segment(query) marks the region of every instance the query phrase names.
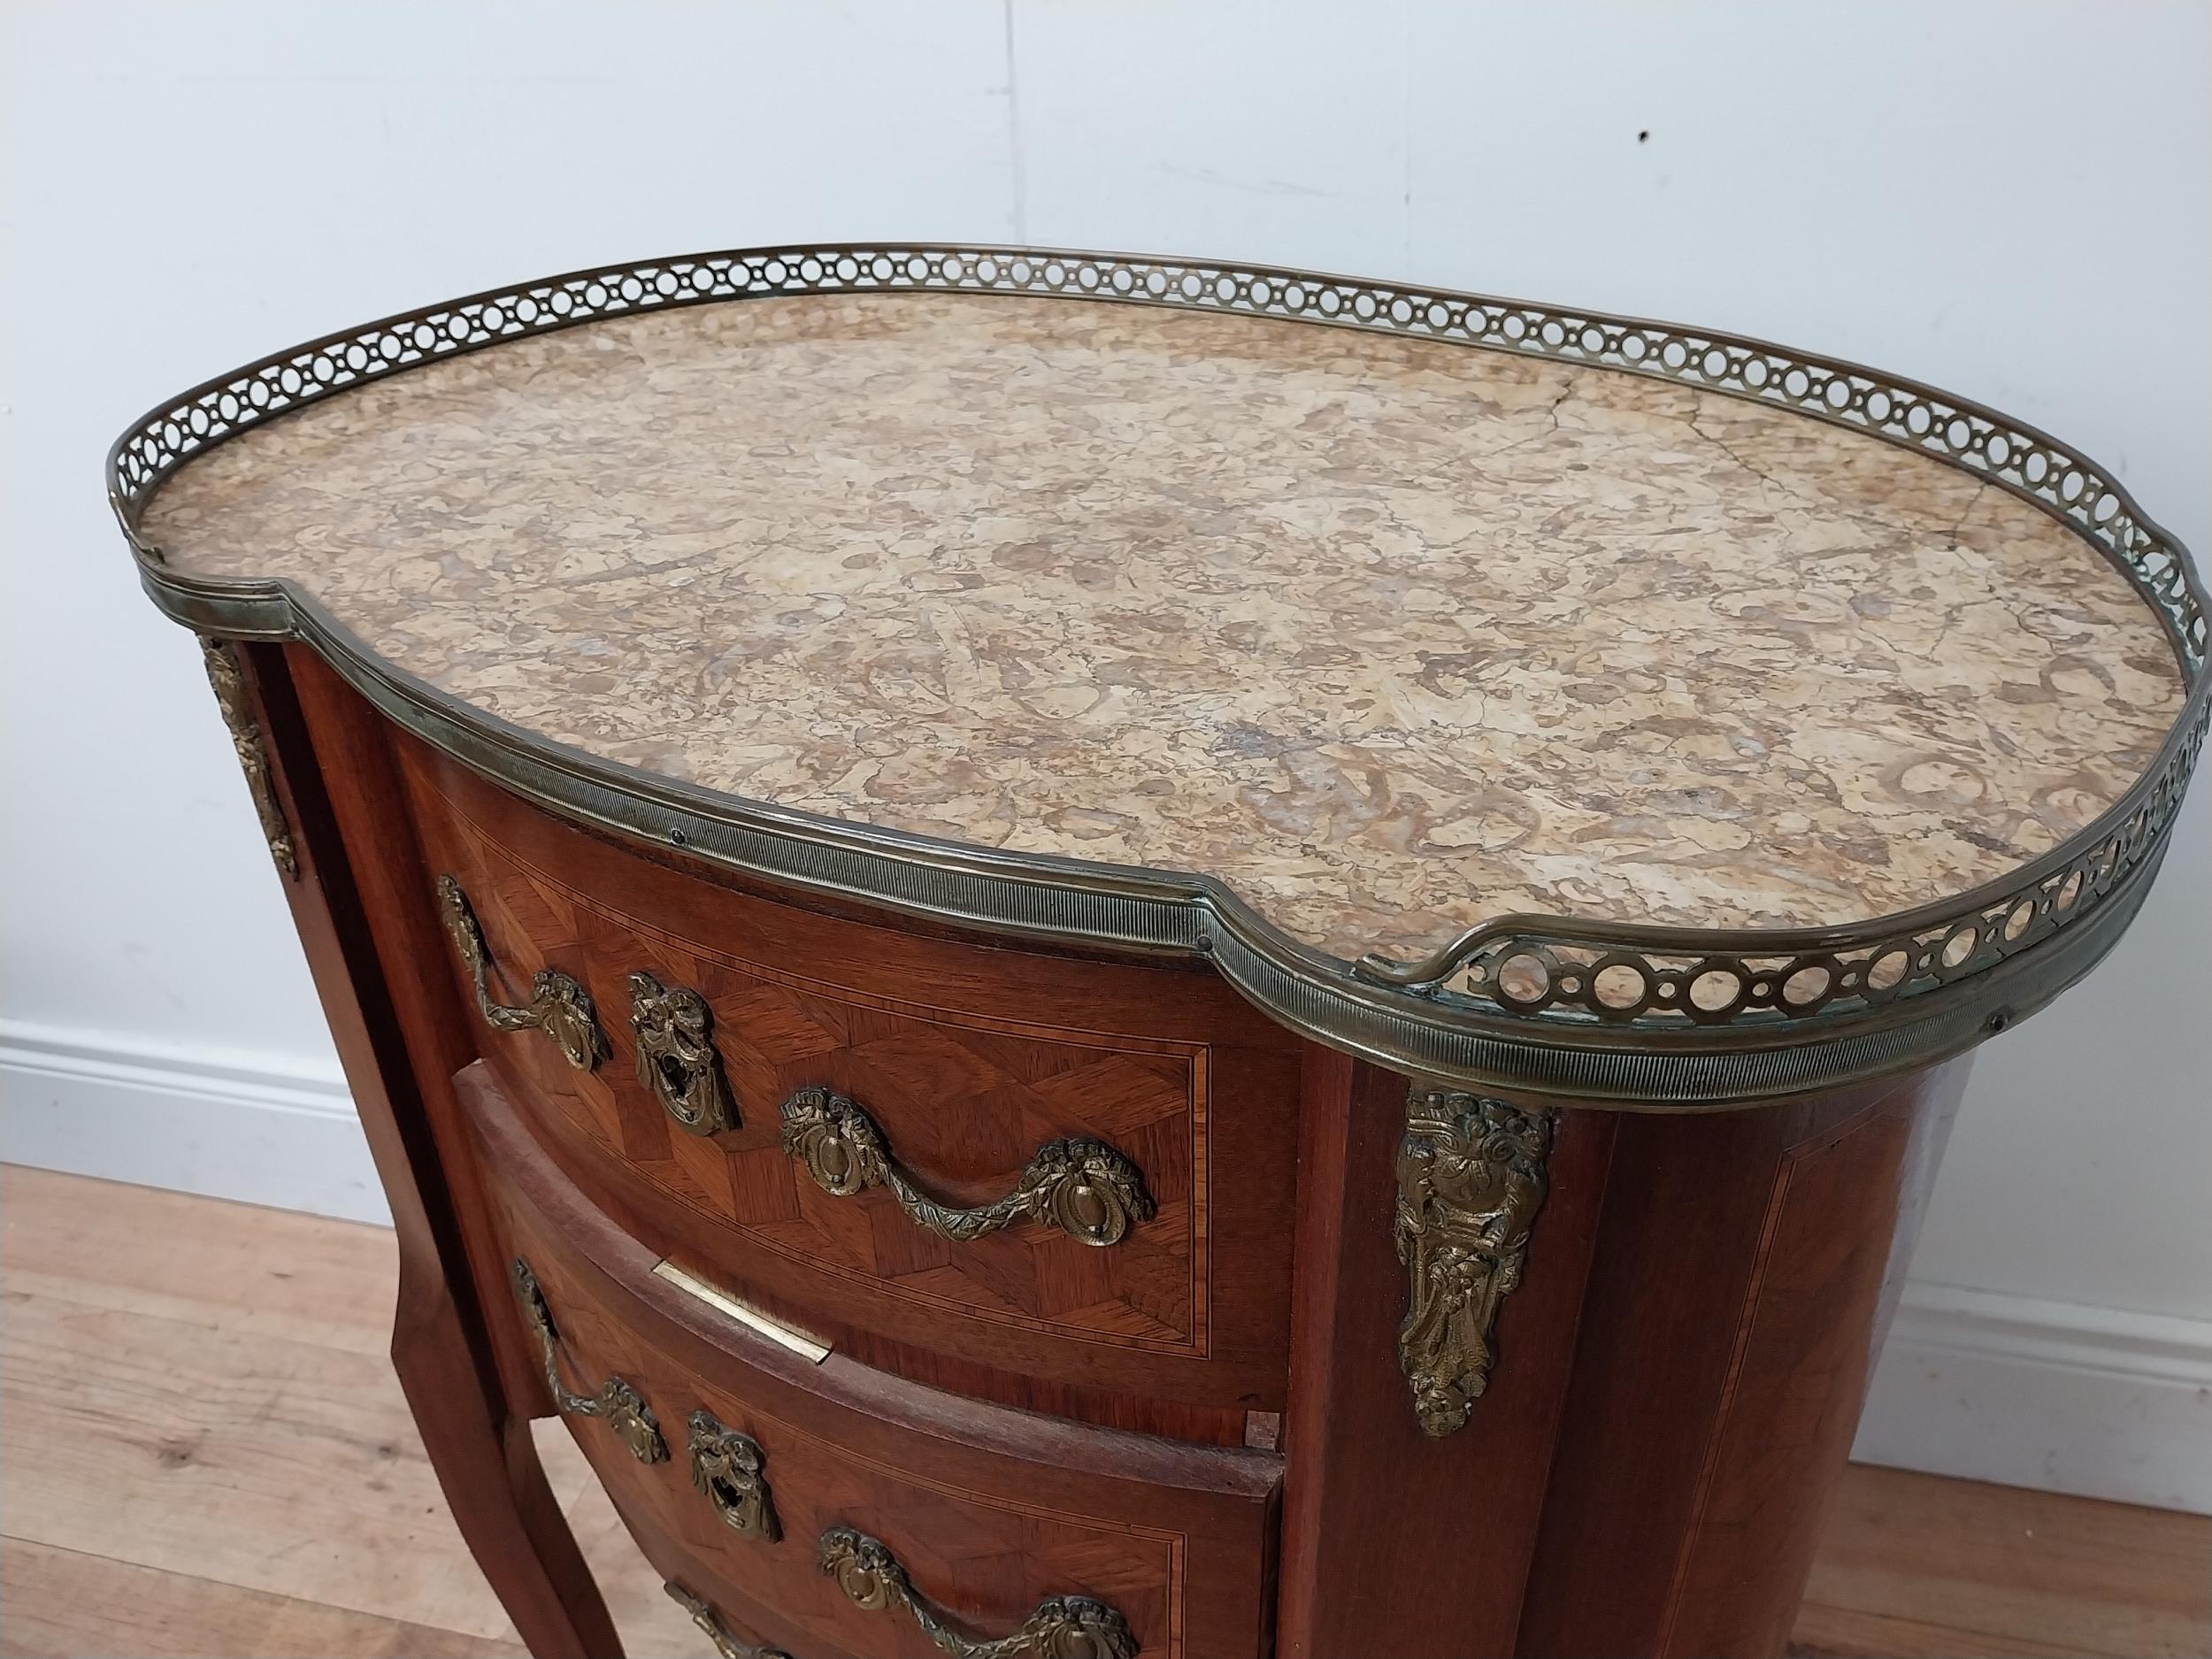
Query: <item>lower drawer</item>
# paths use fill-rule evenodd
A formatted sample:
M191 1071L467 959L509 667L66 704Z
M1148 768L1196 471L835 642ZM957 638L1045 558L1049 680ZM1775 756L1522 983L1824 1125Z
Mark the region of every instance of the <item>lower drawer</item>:
M963 1655L1026 1629L1037 1655L1185 1655L1222 1659L1266 1652L1272 1600L1272 1532L1281 1463L1273 1454L1195 1445L1079 1425L956 1396L883 1373L833 1352L818 1363L655 1275L656 1257L601 1213L548 1159L480 1062L458 1079L489 1168L497 1226L518 1280L514 1310L550 1352L571 1426L649 1560L742 1646L765 1643L799 1658Z

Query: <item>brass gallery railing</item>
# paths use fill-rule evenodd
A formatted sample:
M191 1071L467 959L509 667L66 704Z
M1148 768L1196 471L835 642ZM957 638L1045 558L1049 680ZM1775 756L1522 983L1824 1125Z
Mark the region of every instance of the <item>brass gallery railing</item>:
M931 246L839 246L725 252L597 269L476 296L326 337L207 383L149 412L110 453L110 500L158 596L161 554L138 534L139 511L159 480L191 455L257 423L360 383L502 341L603 318L701 303L818 292L995 292L1051 296L1295 319L1607 367L1787 408L1959 467L2036 505L2101 551L2159 617L2190 692L2151 768L2095 822L2004 879L1907 913L1841 926L1794 930L1709 930L1518 915L1486 922L1418 961L1326 958L1284 937L1213 882L1182 880L1232 939L1162 928L1156 945L1216 953L1225 972L1287 1019L1399 1063L1449 1071L1503 1071L1437 1034L1581 1044L1671 1033L1707 1056L1855 1033L1855 1069L1889 1069L1961 1047L2047 999L2109 948L2163 849L2212 710L2205 590L2180 544L2147 518L2106 470L2042 433L1966 400L1861 367L1734 336L1518 302L1262 267L1080 253ZM1615 1042L1611 1072L1559 1069L1547 1084L1609 1091L1782 1090L1809 1081L1809 1072L1631 1079L1631 1046ZM1080 933L1079 902L1133 889L1073 861L1007 856L997 875L1072 894L1064 933ZM942 843L871 832L872 854L948 867ZM1941 1036L1908 1042L1896 1033L1948 1006ZM2008 966L1970 1003L1956 995ZM1092 933L1132 940L1144 930L1132 925Z

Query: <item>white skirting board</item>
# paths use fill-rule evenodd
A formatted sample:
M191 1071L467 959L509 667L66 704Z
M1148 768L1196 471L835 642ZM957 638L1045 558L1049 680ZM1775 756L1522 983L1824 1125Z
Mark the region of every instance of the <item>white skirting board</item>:
M2212 1323L1909 1280L1879 1363L1853 1452L1858 1461L2212 1515Z
M1973 1479L2212 1514L2212 1324L1913 1281L1907 1286L1855 1447L1859 1460ZM0 1160L360 1220L389 1221L357 1119L334 1065L261 1056L189 1054L97 1033L0 1020Z
M0 1160L388 1225L389 1213L357 1118L337 1064L257 1054L188 1052L101 1033L0 1019Z

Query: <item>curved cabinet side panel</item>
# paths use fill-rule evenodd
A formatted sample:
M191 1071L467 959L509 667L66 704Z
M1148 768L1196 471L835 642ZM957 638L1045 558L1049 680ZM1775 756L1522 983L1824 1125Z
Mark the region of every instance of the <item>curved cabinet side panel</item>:
M1670 1120L1623 1118L1517 1644L1522 1655L1755 1655L1783 1652L1859 1417L1870 1373L1967 1071L1962 1058L1887 1087L1861 1089L1777 1110Z

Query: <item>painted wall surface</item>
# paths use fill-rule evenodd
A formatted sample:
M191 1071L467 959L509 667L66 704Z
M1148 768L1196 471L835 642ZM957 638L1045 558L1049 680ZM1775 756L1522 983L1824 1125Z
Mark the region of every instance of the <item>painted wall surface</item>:
M2085 448L2200 554L2212 548L2212 6L2162 0L1659 6L933 0L933 4L43 4L10 6L4 418L7 879L0 914L0 1154L347 1213L376 1212L358 1138L332 1129L335 1064L191 641L143 603L100 494L100 456L139 409L212 373L326 329L477 288L609 259L796 239L918 237L1038 242L1300 264L1709 324L1863 360L1983 399ZM2212 1382L2212 787L2199 783L2151 906L2103 969L2061 1003L1982 1053L1915 1267L1924 1334L1938 1347L1993 1295L2069 1332L2114 1321L2161 1349L2160 1379ZM2170 1500L2212 1503L2212 1423L2200 1408L2173 1419L2205 1472ZM242 1098L267 1110L242 1152L228 1122Z

